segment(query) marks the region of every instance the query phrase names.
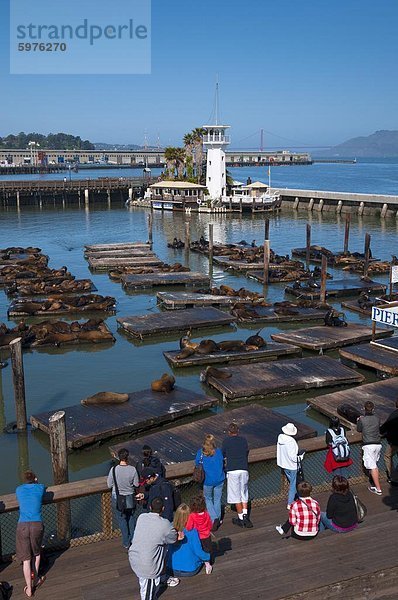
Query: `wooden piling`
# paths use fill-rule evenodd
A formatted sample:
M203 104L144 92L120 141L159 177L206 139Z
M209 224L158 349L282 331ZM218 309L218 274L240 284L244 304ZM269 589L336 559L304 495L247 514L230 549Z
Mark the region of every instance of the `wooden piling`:
M268 285L269 279L269 272L270 252L270 244L269 239L265 239L267 240L264 240L264 285Z
M85 206L89 207L89 191L90 190L86 189L84 191L85 202Z
M53 476L54 484L56 485L68 483L68 468L65 411L58 411L49 418L49 429ZM68 543L71 537L71 524L70 501L65 501L57 504L57 536L59 540Z
M210 223L209 226L208 236L209 238L209 259L212 263L213 259L214 244L213 237L213 227L214 227L212 223Z
M311 225L307 222L306 229L306 268L309 269L310 257L311 236Z
M327 271L327 257L324 255L322 255L321 272L321 277L320 298L320 302L325 304L326 300L326 293Z
M190 221L189 219L185 221L185 250L188 251L190 250Z
M264 238L265 240L269 240L269 235L270 223L269 218L266 218L265 221L265 227Z
M148 215L148 240L152 250L153 238L153 215L152 210Z
M364 253L365 257L364 268L364 276L366 277L368 274L369 265L370 257L370 245L371 237L369 233L365 233L365 240Z
M25 392L24 373L22 351L22 338L16 338L10 342L11 360L13 375L14 395L15 399L17 430L21 431L26 430L27 426L26 404L25 397Z
M346 215L345 224L344 244L344 254L348 254L349 250L349 233L350 229L351 213L347 213Z

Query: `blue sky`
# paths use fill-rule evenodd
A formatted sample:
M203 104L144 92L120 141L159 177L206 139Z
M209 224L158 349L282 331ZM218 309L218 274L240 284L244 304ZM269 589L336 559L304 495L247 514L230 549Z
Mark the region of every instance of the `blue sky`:
M186 131L207 122L212 111L215 80L219 77L222 120L231 125L232 145L236 147L258 147L259 129L264 128L265 146L325 145L335 144L357 135L367 135L378 129L398 129L398 78L397 67L398 45L398 3L393 0L336 0L330 3L323 0L241 0L152 0L152 71L150 75L9 75L9 17L7 0L0 0L0 86L1 92L0 135L22 131L54 132L63 131L96 141L123 143L143 143L145 130L151 143L155 143L158 134L163 145L178 144ZM95 0L98 6L106 7L114 17L119 0ZM68 0L68 5L83 13L84 4L91 0Z

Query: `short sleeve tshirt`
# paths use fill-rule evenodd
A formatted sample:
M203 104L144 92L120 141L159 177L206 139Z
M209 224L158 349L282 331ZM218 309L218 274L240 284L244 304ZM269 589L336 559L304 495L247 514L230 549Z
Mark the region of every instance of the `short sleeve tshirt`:
M17 487L16 494L20 509L20 513L19 522L42 522L42 503L45 490L44 484L36 483L26 483Z
M239 436L229 436L223 440L222 451L226 461L226 471L244 470L248 471L248 444L246 438Z

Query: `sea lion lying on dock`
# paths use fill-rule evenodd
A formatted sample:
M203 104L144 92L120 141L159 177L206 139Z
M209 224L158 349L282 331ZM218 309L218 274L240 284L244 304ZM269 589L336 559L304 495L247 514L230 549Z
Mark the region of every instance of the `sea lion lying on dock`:
M10 315L14 312L25 313L28 315L33 315L44 312L63 312L67 313L97 311L106 311L113 310L116 302L115 298L108 296L103 296L96 294L89 294L75 297L55 296L50 297L44 300L32 301L28 301L21 299L16 300L10 307Z
M344 313L340 312L333 308L330 308L324 318L324 322L325 326L334 327L347 327L348 325L345 319Z
M250 347L254 349L259 349L266 346L266 342L263 337L259 335L262 330L261 328L257 333L247 338L246 343L245 341L246 346Z
M169 373L164 373L159 380L155 380L151 383L151 387L152 391L156 392L169 393L173 390L175 384L175 380L174 376L167 374Z
M232 377L232 373L209 366L203 371L201 371L200 376L200 381L203 383L207 383L209 377L214 377L212 378L223 380L228 379Z
M347 403L343 403L337 407L337 411L338 415L344 418L350 422L354 424L356 424L357 421L361 414L356 407Z
M2 249L0 249L0 254L37 254L41 253L41 249L40 248L28 246L29 247L9 247Z
M128 393L104 392L100 392L81 400L81 404L86 406L90 405L111 404L120 404L128 401L129 397Z
M60 294L77 293L90 292L94 283L89 279L78 280L72 279L64 279L59 277L49 281L47 280L35 283L21 284L15 283L6 290L8 294L13 293L17 293L21 296L28 296L50 294Z

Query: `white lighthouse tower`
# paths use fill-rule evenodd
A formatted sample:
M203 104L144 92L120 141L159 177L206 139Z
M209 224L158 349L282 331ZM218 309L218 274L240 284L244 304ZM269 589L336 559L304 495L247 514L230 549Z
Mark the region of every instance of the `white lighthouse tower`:
M230 142L230 137L226 133L230 126L218 124L218 85L217 83L216 90L215 125L204 125L203 128L205 132L203 136L203 144L207 151L206 187L212 200L217 200L226 195L226 158L225 151Z

